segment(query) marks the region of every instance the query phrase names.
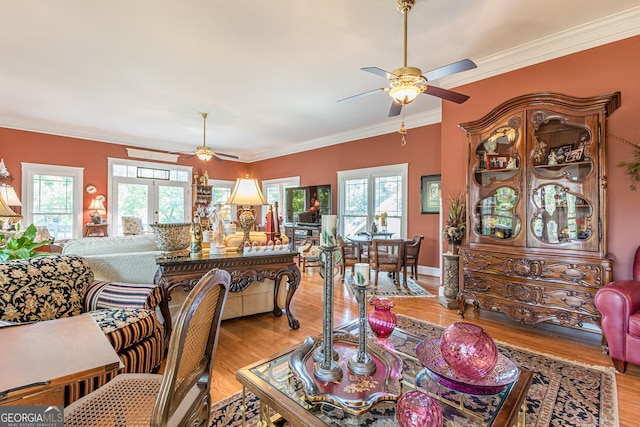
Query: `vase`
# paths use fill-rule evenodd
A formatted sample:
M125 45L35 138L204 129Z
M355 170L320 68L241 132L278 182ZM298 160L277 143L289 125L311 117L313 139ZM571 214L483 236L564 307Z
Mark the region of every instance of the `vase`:
M480 327L474 324L463 322L457 322L445 329L442 335L440 344L442 356L454 372L460 376L475 380L483 378L493 370L496 365L498 357L498 352L494 340Z
M448 239L449 251L454 254L458 254L459 252L459 247L461 243L461 240L458 240Z
M375 308L370 311L367 317L368 322L374 334L379 338L384 339L389 337L395 328L397 321L396 315L390 309L395 305L393 301L387 298L376 298L371 299L370 304Z
M443 425L442 411L437 401L423 392L416 390L411 390L401 395L397 402L396 409L396 417L401 427L439 427Z

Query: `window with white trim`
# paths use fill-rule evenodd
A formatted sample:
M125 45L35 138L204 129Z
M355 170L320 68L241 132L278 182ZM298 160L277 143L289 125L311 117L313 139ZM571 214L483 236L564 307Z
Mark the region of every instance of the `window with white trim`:
M364 231L371 231L374 223L379 231L383 227L386 231L394 233L394 237L406 236L407 228L406 218L407 206L407 186L408 164L399 164L379 167L344 171L338 171L338 211L340 218L339 224L340 232L343 236L354 235ZM386 224L383 224L383 213L386 218Z
M73 238L78 238L82 236L83 192L83 168L29 163L22 163L22 205L23 224L28 225L45 226L56 241Z

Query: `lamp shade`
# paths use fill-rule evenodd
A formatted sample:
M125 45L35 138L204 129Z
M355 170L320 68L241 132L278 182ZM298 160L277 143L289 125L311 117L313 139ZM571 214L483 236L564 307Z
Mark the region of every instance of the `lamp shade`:
M104 205L102 199L98 198L94 198L91 202L88 208L89 210L104 211L106 210Z
M0 188L0 194L8 206L22 206L20 201L15 190L12 186L8 185L2 185Z
M243 178L238 178L231 195L225 204L232 205L248 206L259 205L266 205L267 202L262 193L257 179Z
M5 218L21 218L21 216L16 213L8 206L3 197L0 197L0 217Z

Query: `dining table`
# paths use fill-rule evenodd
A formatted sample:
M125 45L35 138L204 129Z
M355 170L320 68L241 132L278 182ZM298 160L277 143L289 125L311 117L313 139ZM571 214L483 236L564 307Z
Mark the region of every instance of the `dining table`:
M347 240L355 245L357 260L358 264L362 262L362 257L363 251L368 250L368 247L371 246L374 240L378 239L382 240L378 236L367 234L360 234L356 235L351 235L347 236ZM406 245L410 243L414 240L403 237L402 238L398 238L403 240L405 244L404 257L402 261L403 267L403 281L406 286L407 271L406 260ZM386 238L390 238L392 236L385 236Z

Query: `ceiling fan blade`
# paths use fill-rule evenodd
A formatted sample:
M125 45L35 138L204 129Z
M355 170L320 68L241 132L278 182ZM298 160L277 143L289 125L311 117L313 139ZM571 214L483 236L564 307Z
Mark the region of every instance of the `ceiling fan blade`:
M216 151L214 154L216 156L221 156L230 158L235 159L239 159L239 157L235 155L228 154L222 153Z
M190 154L192 155L188 155L184 157L183 156L183 160L186 160L191 158L195 156L197 154Z
M401 113L403 106L403 104L398 103L394 101L393 100L389 111L388 117L393 117L397 116Z
M377 67L364 67L366 68L361 68L361 70L372 73L378 75L387 79L397 78L398 76L395 75L390 72L384 70Z
M371 90L345 98L339 100L336 102L341 102L350 100L358 97L365 96L380 92L386 92L390 89L388 88L380 88L372 90Z
M428 81L432 81L440 78L454 74L472 69L477 68L477 65L472 61L468 59L464 59L435 69L424 73L423 75L426 77Z
M464 103L465 101L469 99L469 96L465 95L452 91L438 87L429 85L425 91L424 89L424 93L444 99L453 102L460 104Z

